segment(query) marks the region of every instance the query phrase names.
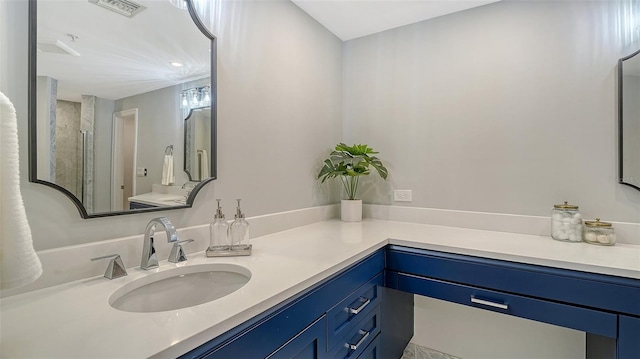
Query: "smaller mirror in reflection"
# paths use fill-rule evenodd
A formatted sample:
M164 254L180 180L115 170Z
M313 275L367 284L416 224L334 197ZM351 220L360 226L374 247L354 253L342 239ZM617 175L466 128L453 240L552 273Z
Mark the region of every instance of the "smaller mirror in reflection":
M211 115L209 106L191 109L188 115L184 122L184 152L185 156L184 163L184 170L192 182L199 182L211 176L210 163L211 163L209 150L211 147Z
M619 64L619 149L619 182L640 190L640 49L634 53L624 58L620 59Z

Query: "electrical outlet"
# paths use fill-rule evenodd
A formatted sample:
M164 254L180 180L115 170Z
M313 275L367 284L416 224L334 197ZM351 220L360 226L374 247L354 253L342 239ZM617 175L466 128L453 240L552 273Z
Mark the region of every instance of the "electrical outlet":
M412 191L410 190L394 190L394 201L403 202L411 202L412 200Z
M147 169L145 168L137 168L137 177L146 177L147 175Z

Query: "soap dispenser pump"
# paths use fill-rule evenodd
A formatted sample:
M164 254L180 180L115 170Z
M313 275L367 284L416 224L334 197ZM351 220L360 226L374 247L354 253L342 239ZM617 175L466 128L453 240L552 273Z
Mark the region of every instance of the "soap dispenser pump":
M225 219L220 203L221 199L216 199L217 203L217 207L216 212L214 216L214 221L210 225L210 244L207 250L207 255L217 252L222 252L231 250L231 245L229 235L229 225Z
M249 223L245 220L245 216L242 212L240 205L241 199L237 199L237 209L234 220L230 227L230 233L232 244L232 250L241 252L246 251L250 251L245 255L249 255L252 247L249 242Z

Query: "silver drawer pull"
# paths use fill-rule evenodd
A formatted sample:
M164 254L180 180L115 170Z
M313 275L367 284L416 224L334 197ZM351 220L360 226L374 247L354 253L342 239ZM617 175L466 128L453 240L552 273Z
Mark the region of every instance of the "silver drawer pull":
M359 341L355 344L351 344L347 343L346 345L349 349L354 351L358 349L358 347L364 343L370 334L370 332L361 329L357 332L362 335L363 335Z
M472 296L471 297L471 302L473 303L480 304L505 310L509 309L507 304L497 303L489 301L476 298Z
M363 297L358 298L361 302L360 306L359 306L356 308L347 308L349 313L356 315L360 313L366 306L370 304L371 300Z

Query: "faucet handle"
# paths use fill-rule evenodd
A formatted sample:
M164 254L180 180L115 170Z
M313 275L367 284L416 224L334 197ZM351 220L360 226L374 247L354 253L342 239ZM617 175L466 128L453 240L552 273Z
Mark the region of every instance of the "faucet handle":
M91 258L91 261L106 259L111 259L107 268L105 272L104 277L109 279L113 279L125 276L127 276L127 272L119 254L110 254L112 255L100 256L102 257Z
M170 254L168 260L169 262L176 263L182 262L187 260L186 255L182 247L182 244L185 243L193 242L195 240L191 239L186 239L188 240L182 240L174 243Z

